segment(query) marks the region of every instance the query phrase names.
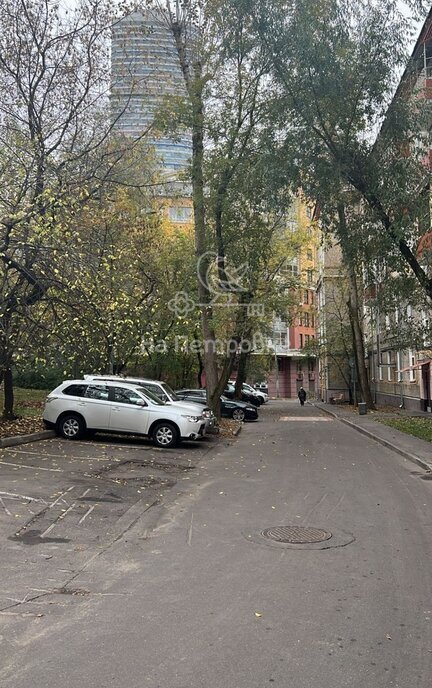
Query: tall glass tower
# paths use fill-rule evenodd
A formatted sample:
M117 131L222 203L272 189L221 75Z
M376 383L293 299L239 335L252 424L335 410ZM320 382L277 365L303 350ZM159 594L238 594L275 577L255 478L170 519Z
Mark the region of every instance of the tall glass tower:
M162 15L149 10L145 15L138 12L132 13L115 24L112 33L111 58L111 112L116 121L115 128L121 133L136 138L144 134L154 123L155 114L163 107L165 96L185 96L185 88L173 37ZM179 172L187 166L191 157L192 142L190 132L184 130L172 138L152 132L146 139L154 146L157 155L166 171Z

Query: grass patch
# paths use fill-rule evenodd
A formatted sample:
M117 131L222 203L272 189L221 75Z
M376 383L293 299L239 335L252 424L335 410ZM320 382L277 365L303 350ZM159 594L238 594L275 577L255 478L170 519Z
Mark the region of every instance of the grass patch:
M379 419L379 422L411 435L427 441L432 442L432 419L420 417L407 417L405 418Z
M20 416L41 416L43 411L46 397L50 390L14 388L14 412ZM1 408L0 415L4 405L3 387L1 388L0 397Z

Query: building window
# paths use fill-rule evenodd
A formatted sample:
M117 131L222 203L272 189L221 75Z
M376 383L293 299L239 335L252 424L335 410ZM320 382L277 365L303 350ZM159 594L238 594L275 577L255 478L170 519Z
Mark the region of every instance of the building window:
M306 215L308 219L311 219L312 217L312 208L308 206L307 208L306 206Z
M313 260L313 254L311 249L307 249L307 259L311 261Z
M387 380L390 382L394 381L393 380L393 375L391 363L391 351L387 352L387 365L388 363L387 372Z
M397 381L402 383L403 379L403 373L401 372L402 364L402 355L401 351L397 351Z
M303 324L305 327L309 327L310 325L310 317L308 312L304 312L303 315Z
M172 206L168 210L169 219L173 222L183 223L190 222L192 219L193 209L190 207L180 207Z
M303 348L303 334L301 334L299 335L300 349Z
M299 272L298 258L294 258L294 259L285 262L281 269L282 272L291 276L297 276Z
M313 280L313 270L311 269L309 269L306 271L307 275L307 280L308 284L312 284Z
M411 366L415 365L416 361L415 360L415 354L414 352L411 348L408 352L409 364ZM409 381L411 382L415 382L416 380L416 372L414 368L410 370L409 371Z
M310 339L310 335L307 334L305 335L304 336L305 345L309 344Z
M309 290L305 290L303 294L303 303L305 304L309 304Z
M286 346L287 344L287 333L285 332L275 332L274 335L274 342L276 346Z

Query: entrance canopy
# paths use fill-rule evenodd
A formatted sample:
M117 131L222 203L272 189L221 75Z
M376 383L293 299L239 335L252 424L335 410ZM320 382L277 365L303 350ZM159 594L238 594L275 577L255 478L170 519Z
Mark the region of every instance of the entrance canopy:
M395 372L403 372L419 368L423 366L428 365L431 361L431 359L424 359L426 360L419 361L415 364L404 368L397 371Z

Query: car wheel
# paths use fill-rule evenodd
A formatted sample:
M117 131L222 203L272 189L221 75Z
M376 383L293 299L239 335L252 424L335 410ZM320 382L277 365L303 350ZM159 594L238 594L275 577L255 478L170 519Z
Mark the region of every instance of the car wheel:
M232 413L232 417L234 420L243 421L245 417L245 413L243 409L237 408L235 409L234 409Z
M57 424L57 431L63 438L71 440L77 440L82 438L86 429L84 420L81 417L74 414L68 414L61 417Z
M177 430L174 425L168 422L162 422L157 424L153 430L152 437L154 444L159 447L164 448L169 448L174 446L178 443L179 439L179 434Z

